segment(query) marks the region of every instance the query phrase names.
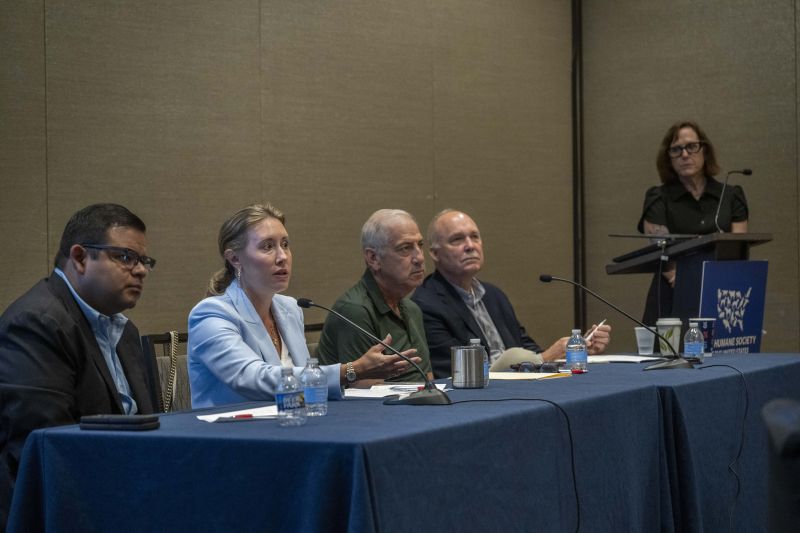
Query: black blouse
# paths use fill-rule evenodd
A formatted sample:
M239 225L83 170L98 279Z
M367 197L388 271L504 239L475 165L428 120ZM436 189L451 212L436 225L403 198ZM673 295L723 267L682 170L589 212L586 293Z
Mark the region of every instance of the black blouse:
M653 224L667 226L669 233L684 234L707 234L717 231L714 220L723 185L712 177L708 177L705 189L700 199L696 200L680 181L650 188L646 193L642 215L638 224L638 231L644 233L643 224L645 220ZM746 199L742 188L737 185L733 186L729 185L725 190L718 220L720 228L727 232L731 231L732 222L740 222L748 220L749 213Z

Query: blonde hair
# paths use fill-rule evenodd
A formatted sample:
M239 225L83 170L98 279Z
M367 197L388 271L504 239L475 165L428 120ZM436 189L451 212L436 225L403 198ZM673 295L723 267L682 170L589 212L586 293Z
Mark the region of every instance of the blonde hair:
M275 218L285 225L285 218L283 212L268 203L264 204L254 204L243 208L224 221L219 231L218 240L219 252L223 259L224 267L212 275L207 288L207 295L212 296L223 294L235 277L236 272L233 266L225 259L224 255L227 248L237 252L246 246L247 232L251 227L268 218Z

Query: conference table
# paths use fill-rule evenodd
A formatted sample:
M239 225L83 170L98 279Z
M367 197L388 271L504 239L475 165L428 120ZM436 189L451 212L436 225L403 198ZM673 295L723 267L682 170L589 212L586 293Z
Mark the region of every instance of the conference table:
M33 431L25 446L7 531L303 531L404 532L412 530L443 531L765 531L767 526L768 480L767 434L760 417L761 406L777 397L800 399L800 355L794 354L716 355L699 368L642 372L644 364L591 364L589 373L540 381L492 381L488 388L448 390L453 406L392 406L370 398L330 402L328 416L312 418L302 427L280 427L273 419L213 424L196 419L200 415L234 408L163 414L160 429L140 432L80 430L76 425ZM237 404L236 409L262 404Z

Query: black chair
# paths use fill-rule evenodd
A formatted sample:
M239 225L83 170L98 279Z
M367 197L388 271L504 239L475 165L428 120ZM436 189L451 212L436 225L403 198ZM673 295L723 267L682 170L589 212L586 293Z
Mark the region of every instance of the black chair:
M794 533L800 530L800 403L787 399L777 399L766 404L761 412L767 428L770 442L769 463L769 532L774 533Z
M167 332L169 333L148 335L142 337L142 345L146 356L154 359L158 370L160 390L160 410L166 412L187 410L191 409L191 393L188 372L187 356L185 352L185 344L188 338L187 333ZM179 349L179 345L184 345L183 349Z

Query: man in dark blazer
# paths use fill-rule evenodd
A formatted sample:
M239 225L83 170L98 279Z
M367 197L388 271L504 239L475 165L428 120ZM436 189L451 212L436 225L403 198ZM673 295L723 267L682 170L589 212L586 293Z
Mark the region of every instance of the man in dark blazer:
M27 435L35 429L78 422L81 416L96 414L147 414L157 411L157 383L154 363L144 358L138 329L120 313L134 306L141 295L144 279L156 261L146 256L145 223L124 207L113 204L96 204L83 209L72 216L63 233L53 272L8 307L0 318L0 530L4 530L21 453Z
M467 214L447 208L435 216L428 229L429 250L436 269L415 292L412 298L422 311L433 371L436 378L451 376L450 347L468 345L471 338L480 338L482 345L494 353L518 346L542 354L543 360L550 361L564 357L567 337L563 337L544 350L530 337L518 320L507 296L498 287L475 278L483 265L482 241L478 227ZM602 325L587 345L590 354L602 353L610 340L610 326Z

